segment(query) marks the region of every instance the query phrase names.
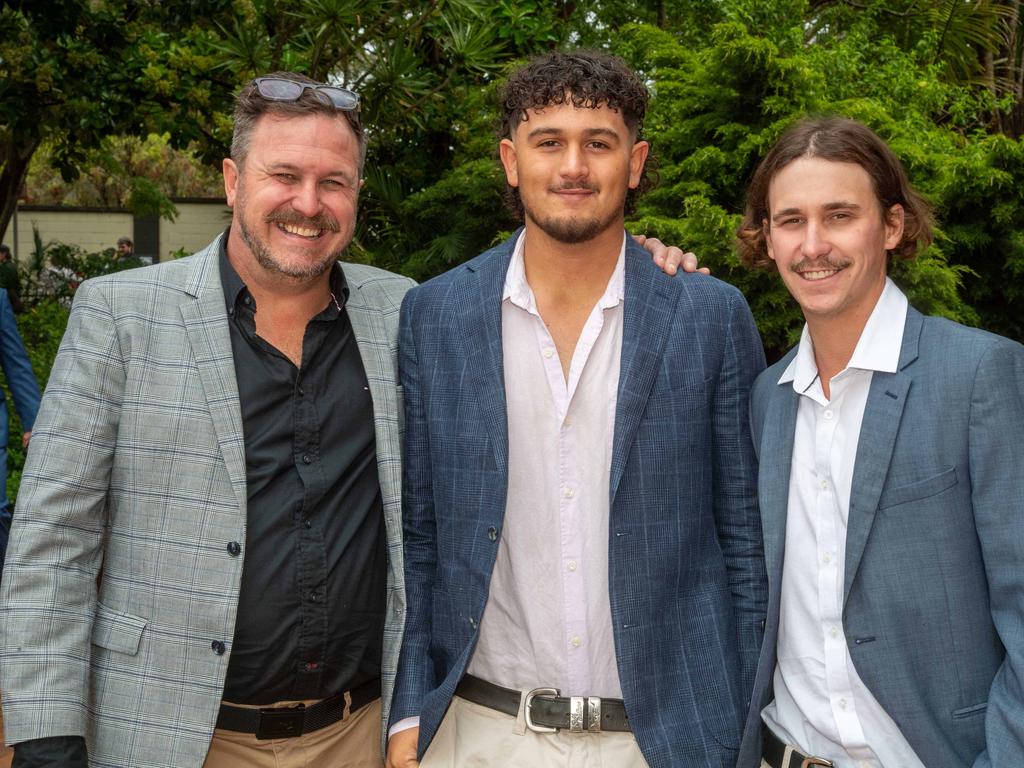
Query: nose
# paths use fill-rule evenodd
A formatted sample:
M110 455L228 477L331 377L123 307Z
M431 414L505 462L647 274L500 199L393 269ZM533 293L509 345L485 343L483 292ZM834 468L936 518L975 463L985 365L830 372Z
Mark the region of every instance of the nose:
M589 170L582 147L570 144L563 153L560 174L567 179L580 179L585 178L588 174Z
M292 201L292 207L299 213L305 216L311 217L319 213L321 209L321 202L319 198L319 187L315 179L303 180L303 181L295 187Z
M806 257L813 258L823 256L830 251L831 246L821 225L816 222L808 222L804 232L804 238L801 247L802 254Z

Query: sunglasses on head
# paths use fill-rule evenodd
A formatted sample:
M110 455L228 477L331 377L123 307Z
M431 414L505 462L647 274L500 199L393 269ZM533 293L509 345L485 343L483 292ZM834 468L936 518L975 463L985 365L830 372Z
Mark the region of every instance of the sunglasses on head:
M359 98L357 94L345 88L321 84L301 83L286 79L270 77L260 77L253 81L256 88L261 97L270 101L293 102L298 100L307 89L313 90L316 96L325 104L329 104L342 111L357 111L359 107Z

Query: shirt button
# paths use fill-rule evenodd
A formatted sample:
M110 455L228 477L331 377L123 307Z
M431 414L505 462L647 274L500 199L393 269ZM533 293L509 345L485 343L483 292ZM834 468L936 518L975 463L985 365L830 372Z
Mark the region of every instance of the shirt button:
M228 553L233 557L237 557L241 551L241 545L236 541L232 541L227 544L226 548Z
M226 647L223 642L218 640L214 640L211 644L211 649L218 655L223 655L226 651Z
M566 416L563 422L563 426L567 427L571 426L571 421L570 417Z
M309 517L303 519L303 524L306 529L310 529L312 525L311 520Z
M319 662L308 662L304 664L305 670L310 672L315 671L319 668Z
M578 636L573 636L571 639L571 644L574 648L578 648L581 644L581 638Z
M833 417L833 411L831 410L825 410L823 415L827 420L831 420Z
M554 352L554 350L550 348L547 348L543 350L543 354L545 358L549 359L553 356Z
M302 456L302 462L307 465L312 463L313 460L310 454L307 453Z
M319 602L320 598L320 594L314 591L310 592L308 596L310 601L314 603Z
M829 633L832 638L837 637L838 633L838 631L837 627L833 626L829 628Z
M567 563L567 567L569 571L576 571L577 569L577 563L575 560L571 560Z
M830 563L832 558L830 553L825 553L823 557L823 561L826 565Z
M829 485L827 480L822 479L820 484L822 489L827 490Z
M303 387L299 387L297 390L298 395L301 397L305 395L305 391Z
M573 488L569 487L570 488L565 488L564 492L564 496L567 498L571 498L574 496L575 492Z
M492 542L496 541L497 537L497 530L494 526L488 527L488 537Z
M842 698L838 700L838 705L840 709L845 710L847 706L846 698Z
M477 627L477 623L475 619L471 617L470 619L469 617L469 623L471 627L475 630Z

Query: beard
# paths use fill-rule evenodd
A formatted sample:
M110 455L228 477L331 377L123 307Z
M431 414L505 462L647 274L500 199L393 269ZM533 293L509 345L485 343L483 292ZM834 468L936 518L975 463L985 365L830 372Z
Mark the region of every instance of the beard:
M580 244L592 240L612 226L618 227L623 213L625 198L623 198L622 205L616 207L604 218L567 216L561 217L540 215L528 205L526 200L520 196L525 216L540 229L556 241L570 245ZM562 187L564 189L595 189L588 185L575 184Z
M258 263L264 270L291 278L305 280L316 278L328 271L341 257L347 244L336 252L328 253L317 261L293 263L275 255L268 244L249 223L248 217L244 215L238 217L241 236ZM271 213L263 218L263 222L269 224L284 224L304 228L333 232L340 232L340 225L334 217L322 212L312 217L305 216L293 210L279 210ZM240 190L236 204L242 212L246 211L246 198Z

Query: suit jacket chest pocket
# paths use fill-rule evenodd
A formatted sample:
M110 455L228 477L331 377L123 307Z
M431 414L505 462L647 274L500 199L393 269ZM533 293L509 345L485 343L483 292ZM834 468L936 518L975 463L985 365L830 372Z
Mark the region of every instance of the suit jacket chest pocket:
M880 497L878 506L879 510L890 509L937 496L944 493L958 484L958 478L955 466L919 480L899 484L895 487L885 489Z

